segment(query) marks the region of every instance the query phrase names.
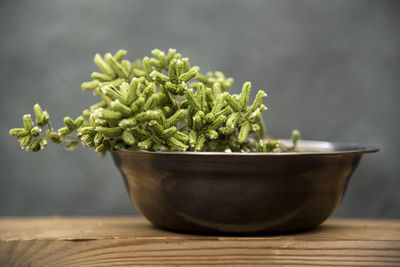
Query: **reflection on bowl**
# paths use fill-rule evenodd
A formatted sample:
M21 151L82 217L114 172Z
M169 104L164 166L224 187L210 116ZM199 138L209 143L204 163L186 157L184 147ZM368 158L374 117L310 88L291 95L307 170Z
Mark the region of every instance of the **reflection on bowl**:
M378 149L357 144L309 141L300 141L298 145L299 152L289 153L235 153L213 152L158 152L119 150L112 153L115 162L123 175L131 199L139 211L150 221L158 227L178 231L204 233L276 233L307 229L319 225L331 215L341 202L349 179L363 154L379 151ZM290 141L280 140L284 143Z

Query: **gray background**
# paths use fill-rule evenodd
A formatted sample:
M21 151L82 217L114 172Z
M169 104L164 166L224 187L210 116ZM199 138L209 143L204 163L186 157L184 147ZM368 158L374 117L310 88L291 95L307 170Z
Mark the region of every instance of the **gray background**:
M8 137L8 129L21 126L23 114L32 112L32 105L39 101L49 112L56 127L60 127L64 115L78 116L82 110L97 100L89 93L80 91L80 85L95 69L92 59L95 53L115 52L119 48L127 49L129 59L149 55L152 48L168 49L173 46L203 70L220 70L235 78L235 91L239 90L243 82L249 80L253 83L253 98L257 89L265 89L270 97L264 102L270 109L263 115L269 134L276 137L288 137L292 128L301 129L304 139L359 142L378 146L382 151L364 157L352 179L343 202L335 216L400 218L399 110L400 90L400 37L399 30L400 6L398 1L159 1L2 1L0 5L0 37L1 124L0 139L1 144L0 215L104 215L137 213L129 200L121 178L110 157L100 160L93 151L86 149L68 152L55 145L50 145L46 151L31 153L21 151L15 138Z

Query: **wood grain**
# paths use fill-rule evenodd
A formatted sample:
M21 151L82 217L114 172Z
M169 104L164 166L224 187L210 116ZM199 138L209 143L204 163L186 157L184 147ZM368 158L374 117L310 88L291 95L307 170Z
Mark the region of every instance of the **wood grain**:
M0 266L203 266L221 266L228 265L249 266L253 265L272 266L400 266L400 220L355 220L331 219L318 228L306 232L287 235L263 236L200 236L175 233L155 228L142 218L134 217L95 217L7 218L0 218Z

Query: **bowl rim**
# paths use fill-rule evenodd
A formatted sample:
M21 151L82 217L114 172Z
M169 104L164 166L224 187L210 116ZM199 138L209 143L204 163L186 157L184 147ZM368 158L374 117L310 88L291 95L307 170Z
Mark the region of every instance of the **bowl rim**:
M314 151L292 152L284 152L280 153L274 152L205 152L183 151L153 151L134 149L122 149L114 150L114 152L126 152L130 153L132 152L148 154L159 155L180 155L203 156L258 156L275 157L298 156L321 155L336 155L357 154L374 153L380 150L377 146L365 145L357 143L349 142L335 142L325 141L303 140L299 140L299 145L309 145L317 147L322 149L326 149L326 151ZM284 143L290 143L292 140L284 139L277 139ZM332 151L328 151L329 148Z

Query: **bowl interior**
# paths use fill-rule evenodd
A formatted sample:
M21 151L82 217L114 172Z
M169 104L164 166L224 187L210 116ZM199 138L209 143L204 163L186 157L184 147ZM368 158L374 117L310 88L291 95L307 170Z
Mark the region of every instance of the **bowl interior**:
M341 142L312 141L308 140L300 140L297 145L298 153L353 153L371 153L379 151L377 147L355 143ZM291 146L293 141L285 139L278 140L283 144L287 146Z

